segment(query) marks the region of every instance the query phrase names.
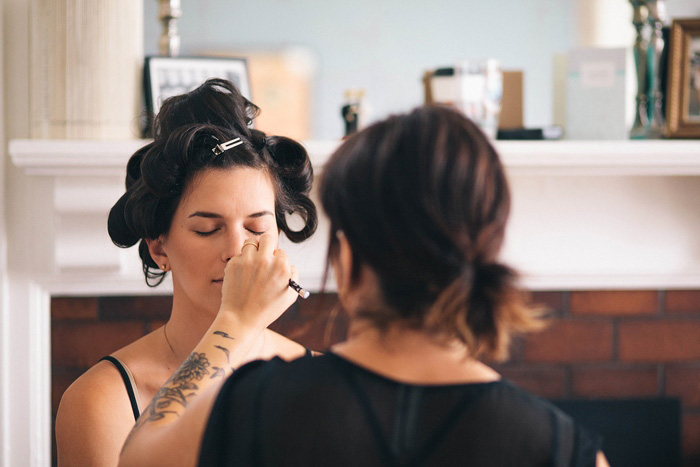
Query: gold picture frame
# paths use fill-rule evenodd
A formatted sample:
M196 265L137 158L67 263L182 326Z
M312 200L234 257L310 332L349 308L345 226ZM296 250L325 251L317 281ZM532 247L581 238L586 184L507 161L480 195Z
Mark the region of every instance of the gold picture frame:
M677 19L672 22L670 38L669 73L666 108L667 112L667 137L672 138L700 138L700 18L694 19Z

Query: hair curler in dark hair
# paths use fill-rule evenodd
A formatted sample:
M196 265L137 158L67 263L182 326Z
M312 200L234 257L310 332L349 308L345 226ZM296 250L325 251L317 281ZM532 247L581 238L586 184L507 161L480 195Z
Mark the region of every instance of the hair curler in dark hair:
M111 209L108 218L108 232L113 242L119 247L128 248L140 241L138 251L142 261L143 270L148 286L156 286L163 280L165 273L159 270L158 266L151 257L146 242L142 239L158 237L156 225L162 214L162 210L159 214L159 201L144 185L142 177L142 166L144 159L154 152L159 151L159 144L150 143L139 150L131 157L127 165L126 186L126 191ZM155 279L154 284L150 281Z
M460 339L474 356L484 354L497 358L506 355L510 332L534 329L540 326L538 317L525 305L516 284L515 271L497 261L510 208L510 197L504 170L492 145L475 124L458 112L442 107L423 107L405 115L394 116L373 125L347 139L326 164L320 188L321 200L331 222L329 254L334 254L337 248L336 230L342 230L351 247L353 256L352 280L356 280L363 265L370 266L377 276L387 310L360 310L360 314L382 329L396 322L426 331L445 339Z
M318 221L316 207L309 195L313 180L313 169L305 148L299 143L289 138L281 136L268 136L257 130L251 130L251 144L262 153L266 152L274 162L272 169L280 184L281 194L276 201L276 217L278 226L292 242L298 243L310 237L316 230ZM287 220L287 214L296 214L300 216L304 224L300 230L296 231L289 226Z
M141 163L145 154L152 148L153 143L149 143L138 150L131 156L127 164L126 175L126 192L119 199L111 209L108 218L108 230L111 240L118 246L124 248L130 247L137 243L141 237L132 229L127 220L127 204L129 200L129 189L141 178Z

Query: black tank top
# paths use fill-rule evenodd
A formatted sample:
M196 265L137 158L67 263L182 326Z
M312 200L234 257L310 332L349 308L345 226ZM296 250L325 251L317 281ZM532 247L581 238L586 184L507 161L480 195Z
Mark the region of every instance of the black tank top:
M124 382L131 405L135 420L137 420L140 415L140 410L138 401L138 397L135 391L135 385L133 377L125 364L115 357L111 356L104 356L100 361L104 360L112 363L118 370Z

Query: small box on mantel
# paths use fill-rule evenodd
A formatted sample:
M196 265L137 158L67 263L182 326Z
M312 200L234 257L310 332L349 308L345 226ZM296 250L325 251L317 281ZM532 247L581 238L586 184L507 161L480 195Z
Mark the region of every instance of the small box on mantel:
M629 130L633 122L636 90L636 71L630 48L583 48L570 51L566 59L555 58L555 77L558 67L565 66L566 72L565 84L555 79L554 100L555 114L563 110L565 117L565 131L566 139L575 140L617 140L629 138ZM555 87L565 85L565 93ZM565 98L564 106L559 100Z
M519 70L503 70L503 92L501 104L501 112L499 118L499 129L506 129L523 128L523 72Z

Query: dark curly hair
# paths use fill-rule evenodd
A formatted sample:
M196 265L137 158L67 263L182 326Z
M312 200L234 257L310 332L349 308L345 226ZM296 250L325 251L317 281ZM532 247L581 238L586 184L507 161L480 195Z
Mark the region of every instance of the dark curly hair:
M510 195L504 169L493 146L476 125L458 112L442 107L422 107L408 114L393 116L350 137L334 154L325 166L320 188L321 203L331 222L329 258L337 254L339 243L335 232L342 231L350 244L353 256L351 280L356 281L364 264L376 273L386 307L379 309L369 303L358 313L382 330L397 322L449 339L458 339L465 343L472 356L506 357L511 331L526 331L541 327L540 313L526 306L523 295L516 286L516 272L498 261L510 207Z
M251 121L259 112L259 108L242 96L232 83L221 79L211 79L189 93L167 99L154 120L153 129L154 140L134 153L127 164L126 191L111 209L108 220L108 232L113 242L119 247L128 248L140 241L139 250L147 285L154 287L161 283L166 273L161 271L151 256L145 239L155 239L169 231L172 219L186 188L195 175L206 169L224 169L239 166L265 170L271 177L275 191L275 210L277 225L292 242L300 242L311 236L317 228L317 210L309 195L313 179L313 170L306 150L297 141L281 136L267 136L262 132L249 127ZM243 144L216 155L211 151L217 144L240 137ZM287 215L298 214L305 222L301 230L292 230L287 221Z

